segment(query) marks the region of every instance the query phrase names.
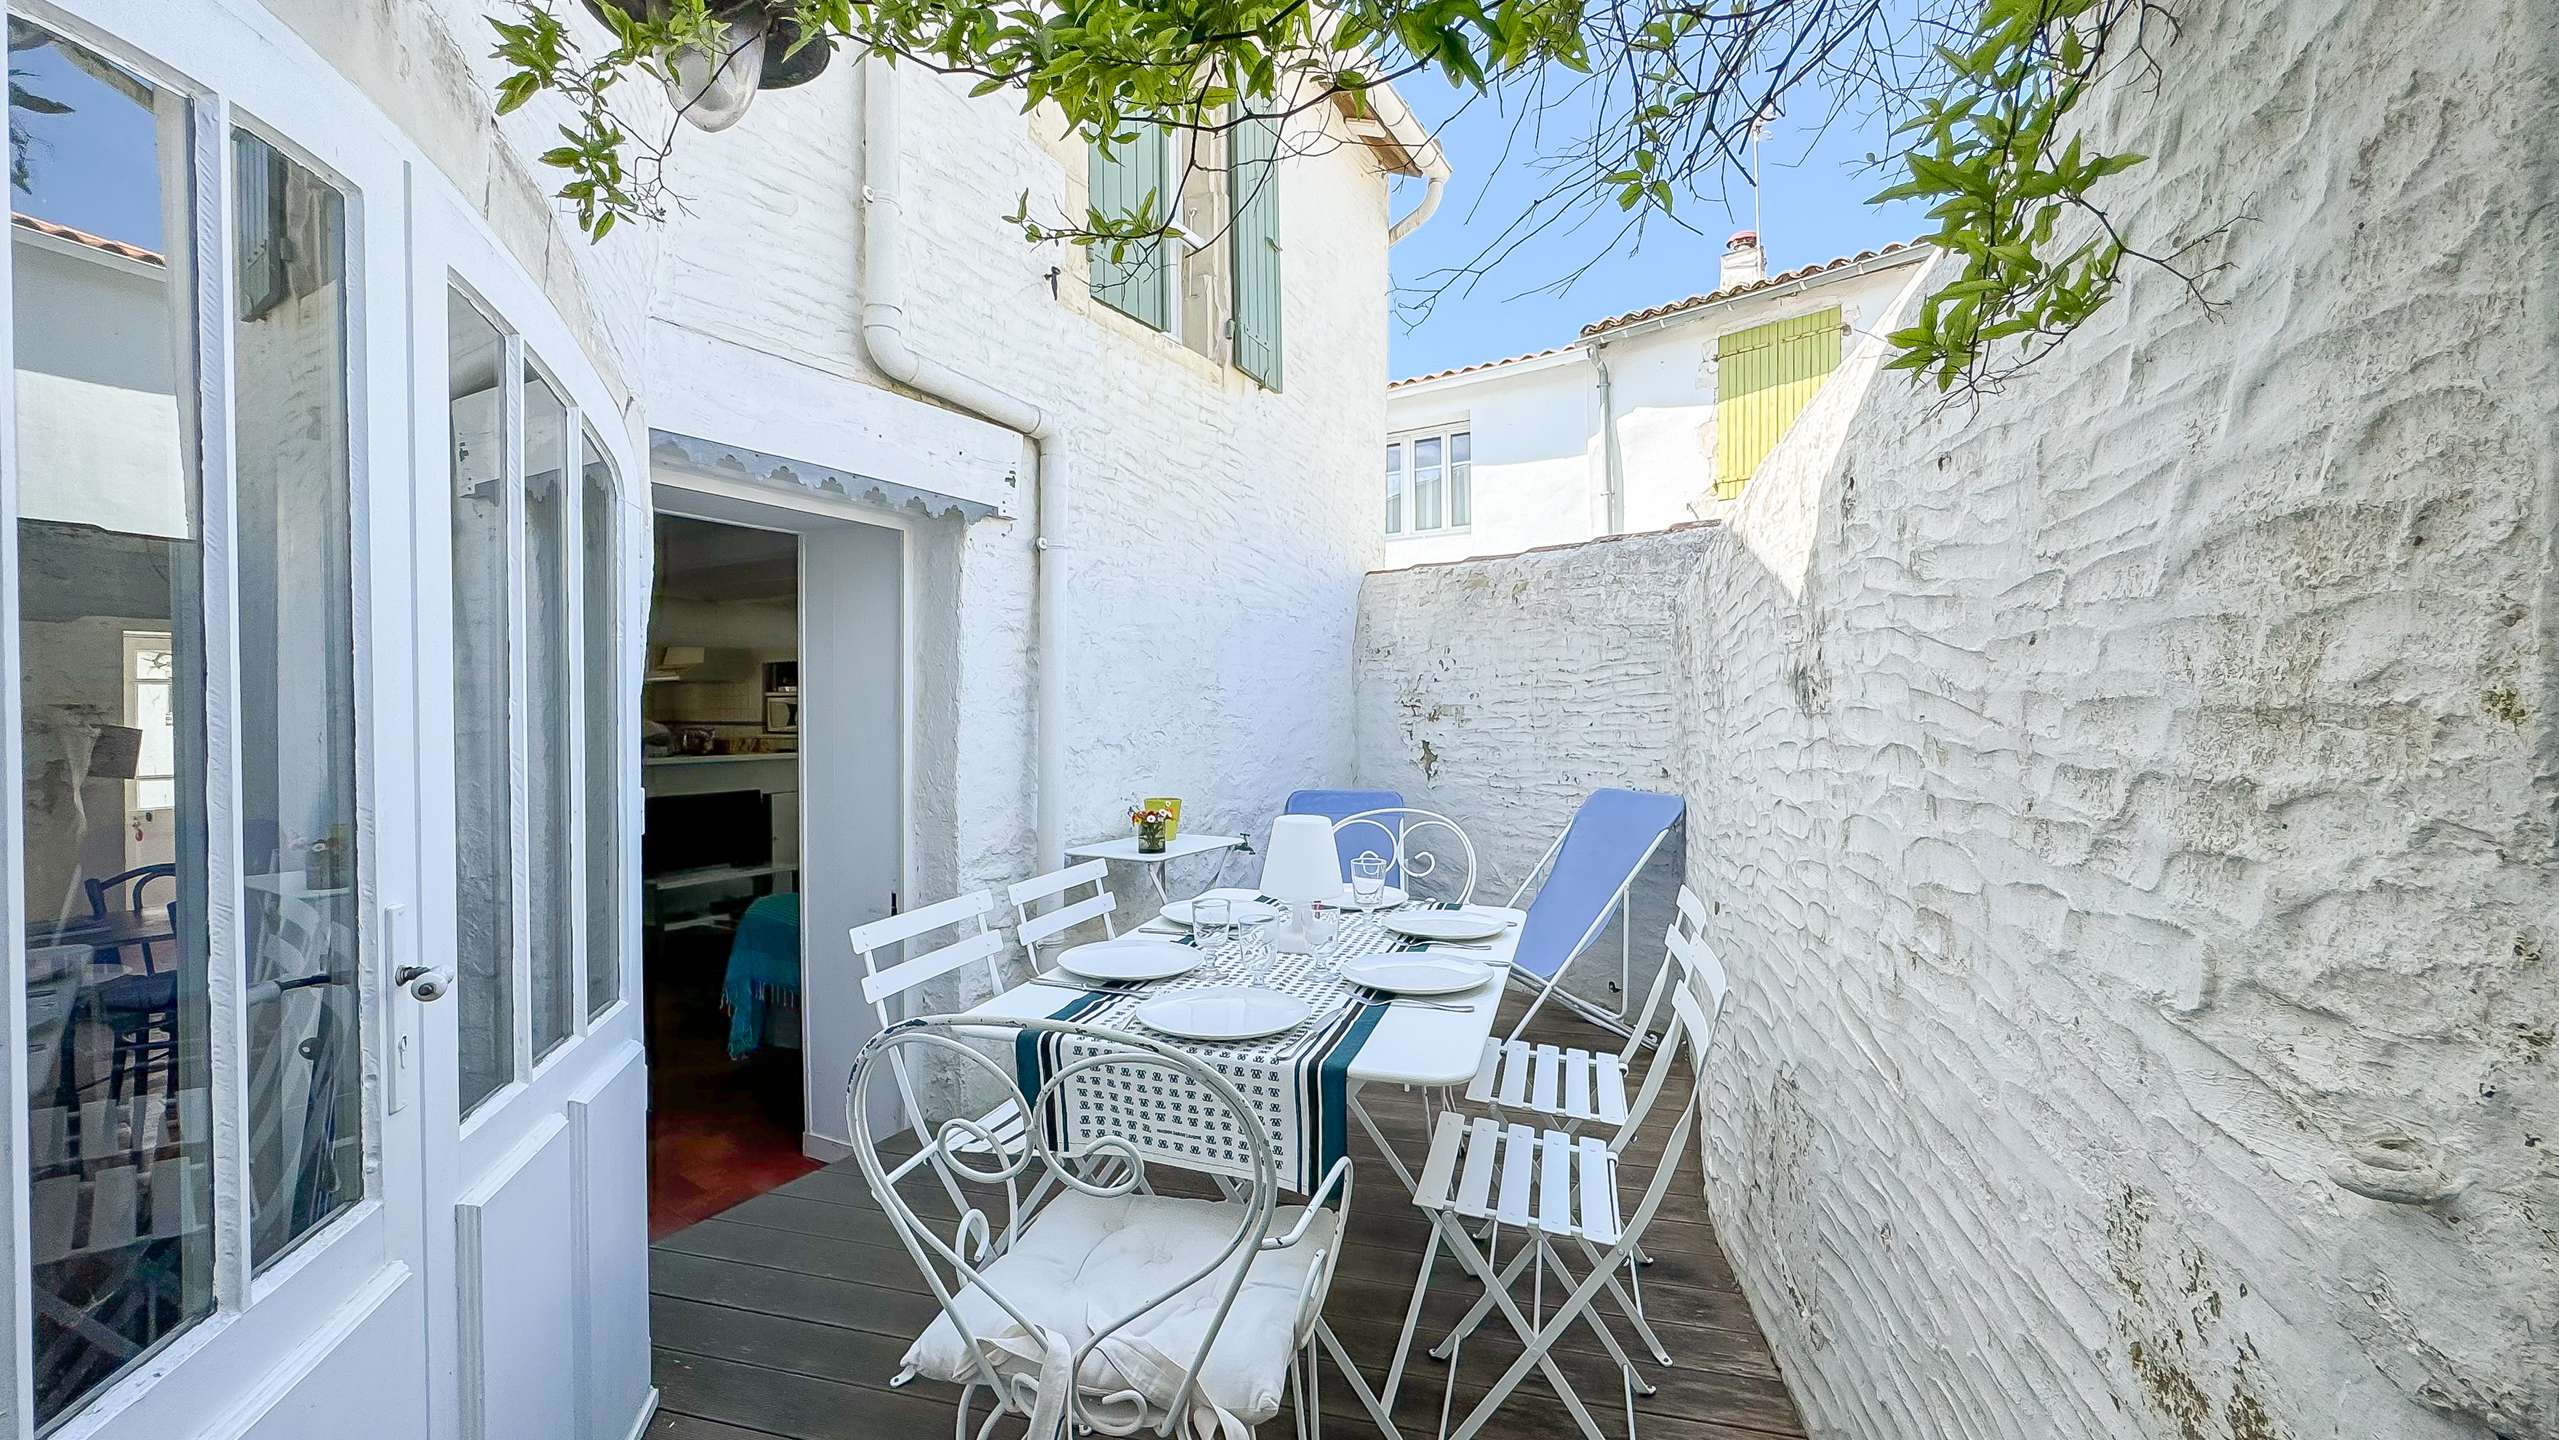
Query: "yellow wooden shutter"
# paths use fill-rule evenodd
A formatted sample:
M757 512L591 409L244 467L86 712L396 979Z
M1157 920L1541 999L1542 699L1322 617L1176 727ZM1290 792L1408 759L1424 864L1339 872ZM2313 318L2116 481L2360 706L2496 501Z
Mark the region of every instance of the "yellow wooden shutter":
M1834 308L1725 334L1718 338L1716 426L1718 461L1714 493L1718 499L1735 498L1840 360L1841 349L1841 310Z

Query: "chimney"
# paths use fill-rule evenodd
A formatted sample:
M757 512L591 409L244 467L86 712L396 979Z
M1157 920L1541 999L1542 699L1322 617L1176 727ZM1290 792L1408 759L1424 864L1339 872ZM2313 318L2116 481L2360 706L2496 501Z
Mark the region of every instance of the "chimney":
M1736 231L1728 242L1722 258L1718 290L1728 290L1757 283L1765 279L1767 274L1766 259L1756 230Z

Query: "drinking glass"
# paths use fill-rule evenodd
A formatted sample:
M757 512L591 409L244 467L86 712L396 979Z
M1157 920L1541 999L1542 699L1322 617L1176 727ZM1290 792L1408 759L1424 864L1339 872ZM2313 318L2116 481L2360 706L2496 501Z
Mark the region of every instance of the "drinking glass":
M1192 904L1192 930L1197 943L1222 968L1232 957L1236 947L1233 902L1226 898L1196 898Z
M1270 932L1276 916L1240 921L1239 965L1242 979L1253 984L1266 984L1275 966L1276 953L1271 944Z
M1353 860L1351 889L1354 901L1363 910L1375 907L1383 893L1387 860L1373 853L1364 853Z

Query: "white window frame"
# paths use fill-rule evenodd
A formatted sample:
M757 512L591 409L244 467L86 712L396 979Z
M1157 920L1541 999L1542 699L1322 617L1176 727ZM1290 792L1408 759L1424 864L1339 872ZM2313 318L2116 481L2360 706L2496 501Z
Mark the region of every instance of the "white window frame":
M1436 425L1390 432L1386 442L1388 448L1401 447L1396 479L1400 480L1400 503L1391 515L1401 526L1390 526L1385 533L1389 540L1430 538L1471 533L1476 501L1472 490L1471 416ZM1440 509L1442 524L1424 529L1413 523L1417 514L1416 463L1417 443L1433 440L1441 442ZM1455 472L1454 447L1459 436L1468 439L1470 453L1467 462L1467 521L1452 524Z
M108 1431L185 1433L213 1376L239 1376L402 1273L379 1158L397 1100L388 1079L363 1067L363 1193L259 1267L253 1263L248 1159L249 1103L238 771L237 716L234 516L238 467L233 450L233 133L252 133L337 191L346 203L343 261L348 289L341 374L346 391L355 641L359 926L357 1031L368 1048L387 1030L389 935L398 907L377 904L384 882L374 766L369 505L384 473L367 405L384 363L371 287L398 264L375 224L400 182L376 136L336 133L311 111L306 87L254 74L237 86L206 82L123 34L111 23L126 17L94 0L5 0L4 8L139 75L185 110L188 127L174 173L186 177L195 227L167 244L176 302L187 306L201 554L200 597L208 743L204 762L205 860L211 1188L212 1310L159 1338L127 1367L41 1429L33 1421L32 1271L23 1209L0 1234L0 1440L79 1440ZM18 675L21 637L13 363L0 366L0 677ZM23 713L15 680L0 681L0 833L12 853L22 844ZM0 1182L22 1187L27 1169L24 1046L13 1039L0 1063ZM0 888L1 1031L24 1035L24 902L13 883ZM228 33L187 56L188 63L232 62ZM0 263L0 310L13 314L14 252ZM14 343L0 333L0 361Z

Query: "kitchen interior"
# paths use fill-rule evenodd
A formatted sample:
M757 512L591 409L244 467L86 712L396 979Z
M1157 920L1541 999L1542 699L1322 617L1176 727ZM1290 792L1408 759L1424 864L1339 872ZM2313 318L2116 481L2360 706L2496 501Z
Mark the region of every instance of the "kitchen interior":
M643 934L651 1081L651 1230L667 1234L814 1168L802 1155L800 900L800 536L663 513L656 520L657 565L641 711L646 822L642 848Z

